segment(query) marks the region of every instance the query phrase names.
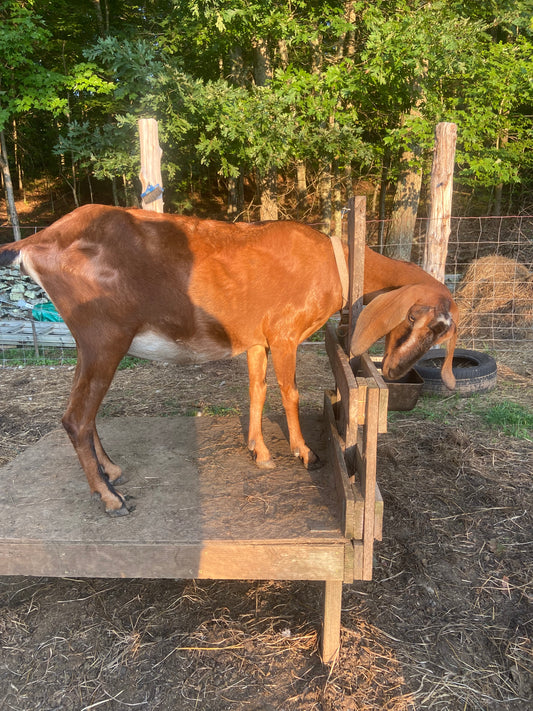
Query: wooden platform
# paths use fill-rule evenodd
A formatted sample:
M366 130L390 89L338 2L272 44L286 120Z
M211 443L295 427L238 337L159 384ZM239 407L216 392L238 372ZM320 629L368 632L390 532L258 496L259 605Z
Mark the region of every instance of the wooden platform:
M245 447L242 426L238 418L175 417L111 419L101 421L100 432L107 449L124 469L126 482L119 488L124 494L134 496L136 507L131 515L115 519L105 515L99 502L90 498L86 481L67 437L62 430L52 432L0 470L3 497L0 503L0 574L67 576L303 579L345 578L346 539L341 533L328 480L328 466L310 474L291 456L279 423L265 420L265 433L279 467L274 470L262 470L255 467ZM321 445L322 420L318 418L304 420L310 441Z
M99 427L104 446L126 473L120 491L135 498L136 509L128 516L114 519L104 514L100 502L90 497L86 481L66 434L61 429L51 432L0 470L0 575L13 575L147 578L276 579L326 580L324 616L325 659L338 649L341 582L353 580L353 543L341 532L336 491L332 485L323 418L303 417L304 434L325 463L317 472L307 472L290 453L282 422L265 418L265 436L278 466L273 470L257 469L244 445L246 424L238 418L116 418L101 420Z

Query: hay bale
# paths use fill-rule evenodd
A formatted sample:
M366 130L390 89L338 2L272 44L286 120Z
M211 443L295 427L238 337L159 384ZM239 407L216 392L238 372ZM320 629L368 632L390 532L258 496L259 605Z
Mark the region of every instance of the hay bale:
M525 266L512 259L497 255L490 255L474 261L469 267L456 292L455 297L461 311L461 317L459 326L461 338L494 340L507 339L522 339L530 337L533 324L533 276Z

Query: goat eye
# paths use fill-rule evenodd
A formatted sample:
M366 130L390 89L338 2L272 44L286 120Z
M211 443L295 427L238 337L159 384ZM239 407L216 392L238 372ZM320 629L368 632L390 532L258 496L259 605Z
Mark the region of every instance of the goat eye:
M415 322L415 318L413 314L409 314L408 317L408 321L412 326Z

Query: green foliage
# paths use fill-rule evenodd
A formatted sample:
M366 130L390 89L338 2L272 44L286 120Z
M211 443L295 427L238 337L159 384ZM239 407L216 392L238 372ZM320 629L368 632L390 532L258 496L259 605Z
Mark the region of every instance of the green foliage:
M59 73L43 66L40 61L40 54L50 41L50 33L43 25L41 18L33 12L31 3L22 4L13 0L2 0L0 4L0 21L2 28L0 36L0 130L3 130L13 116L34 109L46 109L57 115L65 109L66 101L59 93L65 82L65 77Z
M231 179L275 168L281 174L289 172L295 161L305 161L310 172L330 163L376 178L380 173L385 150L392 158L392 177L404 151L418 145L421 166L431 158L435 123L445 120L458 123L457 162L462 183L485 186L525 182L532 178L533 27L525 0L478 3L473 0L436 0L430 3L407 0L360 0L356 2L300 0L288 3L277 0L154 0L147 4L123 0L108 4L109 14L99 21L94 3L84 0L30 1L0 0L0 130L17 117L22 139L34 140L33 122L48 120L57 133L55 153L70 156L74 165L101 179L122 176L134 182L138 173L137 120L144 115L158 118L167 176L174 186L211 179L214 174ZM259 81L261 52L267 81Z

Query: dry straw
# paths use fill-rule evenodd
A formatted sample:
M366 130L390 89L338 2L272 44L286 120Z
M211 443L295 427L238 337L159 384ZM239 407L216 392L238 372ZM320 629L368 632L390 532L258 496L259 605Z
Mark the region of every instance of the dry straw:
M531 336L531 330L533 326L533 276L525 266L514 260L498 255L491 255L474 261L469 267L456 293L456 299L461 311L460 332L463 339L499 340L504 339L526 339Z

